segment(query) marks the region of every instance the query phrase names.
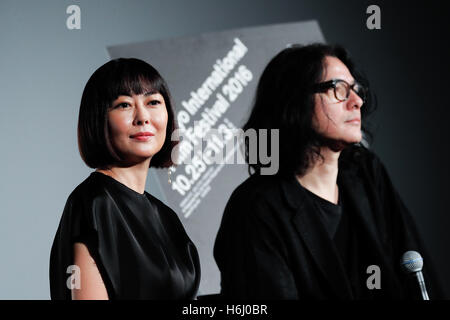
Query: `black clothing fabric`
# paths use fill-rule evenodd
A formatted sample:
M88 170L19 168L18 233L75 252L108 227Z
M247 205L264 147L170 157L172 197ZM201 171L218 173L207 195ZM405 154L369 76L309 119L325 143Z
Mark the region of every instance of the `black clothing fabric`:
M300 193L304 191L314 204L321 218L330 238L334 243L338 257L341 261L348 279L352 296L359 299L372 299L377 296L372 295L378 291L366 290L366 279L368 276L358 262L360 258L364 253L361 246L358 246L358 239L355 235L356 226L350 226L354 220L350 218L351 210L345 211L343 190L339 187L339 197L338 204L334 204L320 197L299 184L298 192ZM364 235L358 237L362 240Z
M392 184L384 166L372 152L361 146L353 146L342 152L339 161L338 185L342 194L342 216L334 240L330 235L314 203L294 177L252 175L233 192L226 206L214 248L214 256L221 273L221 295L226 298L251 299L330 299L334 300L363 299L422 299L416 280L401 270L400 259L405 251L414 250L420 253L424 259L424 275L430 299L441 299L446 297L437 279L432 262L421 240L409 212ZM370 290L365 283L373 273L368 273L367 268L373 265L378 266L380 271L381 288Z
M50 257L50 286L52 299L71 299L71 290L67 287L66 282L70 275L67 271L68 266L73 265L73 242L82 242L86 245L98 268L108 293L109 299L194 299L198 289L200 277L200 266L197 250L187 235L176 213L160 201L148 193L141 194L137 192L111 177L99 172L93 172L68 197L53 244Z
M339 199L338 204L332 203L322 198L305 188L300 185L300 189L301 187L311 199L314 203L321 216L321 217L331 239L333 239L340 222L342 214L342 210L341 199L342 197L339 193Z

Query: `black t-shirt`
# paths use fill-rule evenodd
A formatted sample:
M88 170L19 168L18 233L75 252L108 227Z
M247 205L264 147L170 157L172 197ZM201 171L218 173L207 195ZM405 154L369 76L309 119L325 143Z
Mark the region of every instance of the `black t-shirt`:
M332 240L335 236L336 232L340 223L343 212L342 213L341 196L340 194L339 197L338 204L335 204L329 201L322 198L305 188L304 189L308 195L313 201L317 207L322 220L327 231Z
M66 283L71 274L66 272L68 267L73 264L73 242L82 242L86 245L98 268L108 293L110 299L194 299L198 289L200 277L200 265L196 248L187 235L176 213L160 201L148 193L140 194L111 177L98 172L93 173L73 191L67 200L52 247L50 261L50 286L52 299L71 299L71 292Z
M345 206L345 195L340 187L339 196L338 205L324 199L305 188L304 189L317 208L324 226L333 242L335 246L347 275L347 279L352 290L353 297L356 299L373 299L376 292L368 289L366 281L369 276L366 272L366 266L364 256L365 249L364 235L360 233L355 220L352 217L352 213L349 207Z

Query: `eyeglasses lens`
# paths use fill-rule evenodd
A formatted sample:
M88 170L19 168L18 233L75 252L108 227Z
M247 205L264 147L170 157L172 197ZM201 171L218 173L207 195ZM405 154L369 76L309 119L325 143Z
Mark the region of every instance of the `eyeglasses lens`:
M343 82L337 82L334 89L335 89L335 95L338 100L343 101L347 100L348 97L350 93L351 87L347 83ZM364 87L357 83L353 85L353 89L362 100L365 101L366 97L366 92L364 88Z
M349 86L348 86L343 82L337 82L335 86L335 94L337 99L341 101L347 100L348 90L350 90Z

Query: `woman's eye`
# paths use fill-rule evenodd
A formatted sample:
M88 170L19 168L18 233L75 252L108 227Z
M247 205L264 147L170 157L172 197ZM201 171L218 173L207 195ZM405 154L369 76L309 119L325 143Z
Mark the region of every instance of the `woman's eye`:
M120 108L124 109L128 107L129 105L130 104L123 102L125 103L121 103L115 106L117 107L114 108Z
M148 103L151 105L157 105L161 103L159 100L152 100Z

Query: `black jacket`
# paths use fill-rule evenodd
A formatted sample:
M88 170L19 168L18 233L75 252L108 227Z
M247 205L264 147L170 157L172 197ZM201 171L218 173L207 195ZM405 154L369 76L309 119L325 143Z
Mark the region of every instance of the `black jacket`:
M329 236L311 200L294 176L290 177L253 175L235 190L228 201L214 247L214 256L221 273L221 294L227 298L310 299L358 299L350 285L349 278L335 245ZM377 157L364 147L354 146L341 155L339 163L338 185L346 196L346 210L351 210L354 217L352 228L364 252L358 261L365 264L358 267L365 272L368 265L377 265L381 272L381 289L371 289L370 297L376 299L422 299L415 279L401 271L400 260L403 253L409 250L418 251L424 259L424 275L430 299L445 298L430 259L407 209L394 188L384 167ZM367 273L364 282L372 275Z

